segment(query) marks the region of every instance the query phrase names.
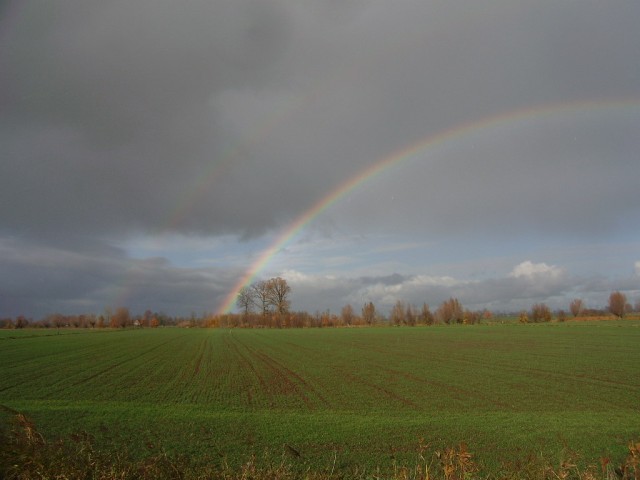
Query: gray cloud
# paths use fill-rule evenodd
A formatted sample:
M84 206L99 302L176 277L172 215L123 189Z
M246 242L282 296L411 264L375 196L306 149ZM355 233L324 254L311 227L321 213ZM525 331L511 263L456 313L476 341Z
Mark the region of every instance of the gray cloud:
M84 247L71 249L57 245L26 242L20 239L5 239L0 242L0 269L3 273L0 279L0 297L1 315L13 316L26 314L37 319L53 312L72 313L101 313L105 307L127 306L137 313L150 309L173 315L188 315L193 312L199 315L206 312L212 312L228 293L237 272L211 268L179 268L162 258L133 259L120 249L93 244L88 248Z
M419 308L426 302L434 310L445 300L452 297L459 299L465 307L473 310L488 309L501 312L514 312L528 309L535 303L547 303L551 308L568 310L570 300L581 297L590 308L605 308L611 291L618 289L627 292L629 301L633 302L640 297L640 283L637 275L612 279L594 276L573 276L560 266L525 261L515 266L511 274L476 280L459 279L448 276L408 275L394 275L378 277L331 277L299 274L295 272L283 272L292 285L298 305L310 311L329 309L338 314L343 306L350 304L357 309L371 300L382 314L387 314L398 300Z
M96 293L132 263L147 271L124 251L104 251L108 244L124 244L133 237L166 233L252 238L282 230L339 185L388 156L435 134L506 113L541 106L632 99L627 108L563 109L478 131L402 164L363 185L324 215L326 229L357 234L401 232L419 242L467 238L516 242L538 238L635 239L634 227L640 219L638 111L640 60L637 1L589 2L554 1L437 3L369 1L328 2L316 0L297 2L268 0L89 2L51 0L45 4L10 1L0 13L0 239L6 245L0 260L19 280L3 287L17 300L32 279L50 286L24 303L55 306L56 299L88 297L102 303L107 296ZM168 308L200 309L198 281L223 297L225 287L208 279L206 272L150 262L183 288ZM36 250L60 251L60 261L47 270L18 259L32 254ZM153 292L139 289L137 298L152 300ZM89 251L76 269L75 252ZM84 281L53 282L68 274ZM171 298L164 286L149 282L164 293L156 298Z

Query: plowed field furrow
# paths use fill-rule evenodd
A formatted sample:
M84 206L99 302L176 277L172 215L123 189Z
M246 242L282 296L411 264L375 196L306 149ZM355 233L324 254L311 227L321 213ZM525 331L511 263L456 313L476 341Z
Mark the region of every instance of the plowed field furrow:
M312 387L300 376L292 370L277 361L266 354L261 352L255 351L255 355L261 359L274 373L277 377L282 379L285 384L299 397L300 397L309 409L314 409L316 408L314 403L305 392L309 392L320 400L323 405L328 405L328 403L321 393L317 391Z
M230 333L225 339L225 347L229 348L233 353L233 357L237 359L242 369L243 373L233 380L240 384L241 389L245 392L247 404L254 406L258 402L260 397L264 399L270 407L275 407L275 401L269 393L268 388L268 384L263 375L258 370L248 356L240 350L241 344ZM259 386L259 397L257 398L251 391L255 389L256 385L255 380ZM248 371L252 373L247 377Z
M357 375L350 372L344 368L338 368L337 371L340 377L356 385L364 386L366 391L370 393L374 392L375 396L384 398L386 403L390 401L392 405L399 405L405 407L410 407L419 411L419 406L409 399L399 394L395 391L381 384L366 379L362 376Z
M267 355L246 343L241 342L237 338L235 339L251 360L248 361L252 364L255 362L259 369L267 373L261 377L261 385L272 399L276 405L289 402L294 398L299 399L306 408L311 408L311 402L306 394L287 372L278 366L277 362ZM285 398L288 402L282 402Z
M429 379L403 371L385 368L385 370L393 374L404 378L416 383L424 385L446 393L446 397L451 397L461 402L472 402L477 399L488 405L503 408L509 408L511 405L501 401L497 398L486 395L476 390L466 388L462 388L445 382Z
M115 376L116 384L121 384L123 379L131 376L132 370L136 370L146 363L153 364L154 358L164 358L165 353L163 351L170 342L175 342L181 338L177 335L176 337L133 354L128 350L118 357L120 360L110 364L96 372L69 383L72 378L77 377L84 374L75 375L70 378L65 378L56 383L61 387L49 393L49 398L54 398L58 395L67 393L77 387L90 383L96 383L97 379L131 364L139 364L136 369L136 365L124 373L120 373ZM108 381L106 382L98 382L101 388L110 386L113 382ZM134 379L141 379L145 377L135 374ZM127 382L130 387L134 386L135 382ZM156 353L158 354L149 359L149 354Z
M282 369L307 392L309 397L314 401L314 408L323 409L352 407L351 399L354 395L345 384L344 379L336 377L333 366L345 364L344 359L327 354L323 349L324 344L318 343L303 345L292 341L286 342L271 342L269 335L257 335L251 339L256 348L268 354L270 358L278 363L278 368ZM297 340L296 335L292 332L293 340Z
M636 390L640 388L640 383L631 382L635 378L628 377L630 381L624 382L610 378L604 378L601 376L591 376L583 373L563 371L565 362L561 362L554 368L540 368L527 365L520 365L513 362L506 362L497 360L493 360L491 364L484 366L487 371L518 373L528 377L538 377L542 379L547 383L549 379L554 378L560 383L568 381L573 382L579 382L598 385L605 385L609 388L626 391L631 390ZM449 361L460 364L464 364L474 368L482 368L475 360L458 356L452 356Z

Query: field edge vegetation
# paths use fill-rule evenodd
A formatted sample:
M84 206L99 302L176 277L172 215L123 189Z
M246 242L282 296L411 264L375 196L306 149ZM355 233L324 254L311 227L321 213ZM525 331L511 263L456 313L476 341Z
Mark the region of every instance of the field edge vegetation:
M187 455L171 455L161 448L149 444L147 455L138 459L130 453L125 445L117 452L96 449L91 434L82 431L50 441L41 434L34 423L23 414L1 405L5 417L0 425L0 477L9 480L80 479L169 479L192 480L216 479L237 480L286 480L303 478L310 480L362 480L366 479L415 480L464 480L472 478L538 480L638 480L640 476L640 441L628 441L626 456L619 458L583 459L578 452L565 449L552 459L533 452L502 463L499 469L488 471L464 442L452 447L434 449L422 440L417 443L414 462L393 461L390 467L371 467L352 465L347 469L336 468L337 455L325 468L313 469L295 462L300 453L288 445L282 445L282 455L265 455L262 459L252 454L239 466L230 466L224 458L210 463L193 463Z

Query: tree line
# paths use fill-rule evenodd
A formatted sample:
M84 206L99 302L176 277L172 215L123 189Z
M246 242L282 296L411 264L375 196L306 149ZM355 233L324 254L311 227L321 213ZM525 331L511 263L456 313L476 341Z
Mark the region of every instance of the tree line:
M285 279L278 277L255 282L239 290L236 301L239 313L216 315L205 313L198 317L194 312L188 317L172 317L160 312L146 311L140 315L132 315L127 307L105 308L103 314L64 315L56 312L36 321L21 315L14 318L0 318L0 328L14 328L19 329L27 327L56 328L155 328L163 326L199 327L292 328L317 328L381 325L408 326L443 324L477 324L494 318L494 313L488 310L473 311L465 308L457 298L452 297L444 301L433 311L426 302L419 308L398 299L386 317L370 300L357 310L350 304L345 305L338 314L328 310L311 314L303 311L290 311L291 288ZM602 317L608 315L623 318L634 311L640 313L640 300L633 306L628 302L625 294L616 290L610 294L606 310L588 308L581 298L572 299L568 307L568 312L562 309L554 312L544 303L535 303L530 310L524 310L517 314L521 323L531 323L550 322L554 318L561 323L570 317Z
M34 320L21 315L14 318L6 317L0 319L0 328L14 328L19 329L27 327L49 328L53 329L68 328L112 328L145 327L156 328L162 326L179 326L198 321L194 314L190 318L173 317L161 312L154 312L147 310L141 315L132 315L127 307L119 307L115 309L108 307L100 314L89 314L67 315L59 313L49 314L38 320Z

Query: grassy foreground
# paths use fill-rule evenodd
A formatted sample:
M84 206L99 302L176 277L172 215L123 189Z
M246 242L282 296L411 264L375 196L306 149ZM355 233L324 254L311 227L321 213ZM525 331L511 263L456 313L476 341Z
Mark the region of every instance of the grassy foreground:
M70 445L69 451L93 451L91 458L120 459L127 465L140 465L152 458L184 466L182 471L216 475L257 471L296 475L349 475L358 478L422 471L427 467L444 474L448 457L453 464L466 458L476 472L497 476L536 464L537 471L557 472L568 459L585 470L590 462L605 474L603 464L622 465L632 452L629 442L640 437L640 322L630 320L613 322L520 325L294 330L151 329L118 331L66 330L59 333L44 330L0 331L0 404L29 417L3 429L12 443L25 445L24 431L37 431L43 441L38 451ZM19 417L5 411L5 425Z

